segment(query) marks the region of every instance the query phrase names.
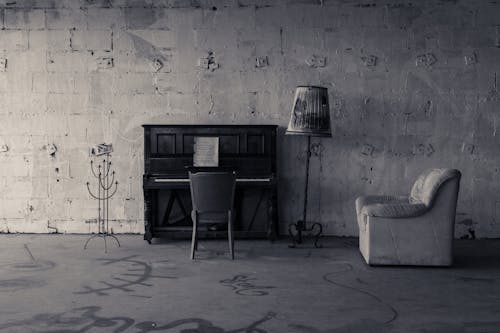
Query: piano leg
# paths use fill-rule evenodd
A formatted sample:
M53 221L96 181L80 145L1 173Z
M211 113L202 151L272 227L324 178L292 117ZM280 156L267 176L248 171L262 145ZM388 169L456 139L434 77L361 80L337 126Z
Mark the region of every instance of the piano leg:
M144 213L145 229L144 240L146 240L150 245L153 237L152 234L152 228L153 222L152 218L153 208L153 204L152 191L148 190L144 190Z
M267 202L267 211L268 225L267 236L270 241L275 241L278 236L278 221L277 198L277 189L273 188L270 192Z

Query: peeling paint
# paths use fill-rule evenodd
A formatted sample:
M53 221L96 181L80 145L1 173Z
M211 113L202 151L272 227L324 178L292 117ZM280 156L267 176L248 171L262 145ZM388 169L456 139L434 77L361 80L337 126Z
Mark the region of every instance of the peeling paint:
M268 58L267 56L258 56L260 57L256 57L256 62L255 66L256 68L260 68L267 67L269 65Z
M363 144L361 151L361 154L365 156L372 156L374 149L374 147L372 145L368 144Z
M110 57L101 57L96 59L97 67L99 69L109 69L114 67L114 59Z
M378 57L374 55L368 55L366 56L362 56L361 59L364 65L364 66L369 67L373 67L377 65L377 63Z
M313 54L314 55L310 55L305 61L308 66L314 68L321 67L325 67L326 65L326 57Z
M469 66L477 63L477 56L475 52L468 54L464 56L464 59L465 65Z
M422 54L417 56L416 61L416 65L417 67L424 66L429 67L433 65L433 64L437 62L437 59L434 54L430 53L425 53L427 54Z
M57 151L57 149L56 145L52 143L52 144L47 145L47 150L48 154L52 156L53 157L54 157Z
M5 58L0 58L0 72L4 72L7 71L7 59Z
M462 152L466 153L470 155L474 154L474 152L475 146L472 144L464 142L462 145Z
M198 61L198 67L207 70L213 71L219 68L220 66L218 62L216 60L215 54L213 51L209 51L206 57L199 58Z
M161 59L156 58L152 61L151 65L153 69L153 70L157 72L164 67L164 65Z

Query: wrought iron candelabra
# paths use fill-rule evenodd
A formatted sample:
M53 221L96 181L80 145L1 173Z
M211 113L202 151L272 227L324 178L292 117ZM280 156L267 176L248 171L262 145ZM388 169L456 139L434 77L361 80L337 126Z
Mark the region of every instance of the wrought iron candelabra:
M98 164L97 168L95 168L93 159L90 163L90 167L93 175L98 180L97 189L97 194L90 189L90 184L88 181L86 185L89 193L94 199L98 200L98 233L93 235L89 238L87 240L83 248L86 249L89 242L93 239L99 237L104 239L105 253L107 253L107 242L106 238L110 237L116 241L118 247L120 247L120 243L117 237L109 232L109 199L114 196L117 190L118 183L115 179L115 171L111 171L110 153L106 153L102 163Z

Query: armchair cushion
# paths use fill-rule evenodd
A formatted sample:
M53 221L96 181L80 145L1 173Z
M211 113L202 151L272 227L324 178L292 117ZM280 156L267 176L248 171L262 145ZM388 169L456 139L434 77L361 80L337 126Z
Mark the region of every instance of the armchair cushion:
M401 203L382 203L371 204L367 205L362 208L362 213L369 216L391 218L399 218L414 217L419 216L425 213L429 209L426 205L422 203Z

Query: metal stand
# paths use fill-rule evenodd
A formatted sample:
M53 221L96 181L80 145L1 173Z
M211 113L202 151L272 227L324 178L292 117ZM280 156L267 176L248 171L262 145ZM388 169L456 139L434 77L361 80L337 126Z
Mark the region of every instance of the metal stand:
M94 199L98 200L98 233L93 235L89 238L87 240L83 248L86 249L89 242L93 239L99 237L104 239L105 253L107 253L107 242L106 238L110 237L116 241L119 248L120 244L118 238L109 232L109 200L117 191L118 182L114 181L115 175L115 171L111 171L111 181L110 178L110 171L111 167L110 154L106 153L102 164L99 164L96 171L94 167L93 161L90 162L90 166L93 176L98 179L97 190L97 196L91 191L89 182L86 183L87 188L89 193ZM110 192L114 185L114 190Z
M308 229L307 224L307 215L308 193L309 171L310 160L311 154L311 136L308 136L307 149L306 169L305 190L304 204L303 211L303 215L302 220L300 220L295 223L289 224L288 229L289 234L293 244L288 245L291 249L297 247L297 244L301 244L303 241L303 237L302 233L305 232L311 234L315 238L314 243L314 247L319 248L323 246L318 243L322 233L322 225L319 223L313 223ZM294 234L293 229L296 229Z

